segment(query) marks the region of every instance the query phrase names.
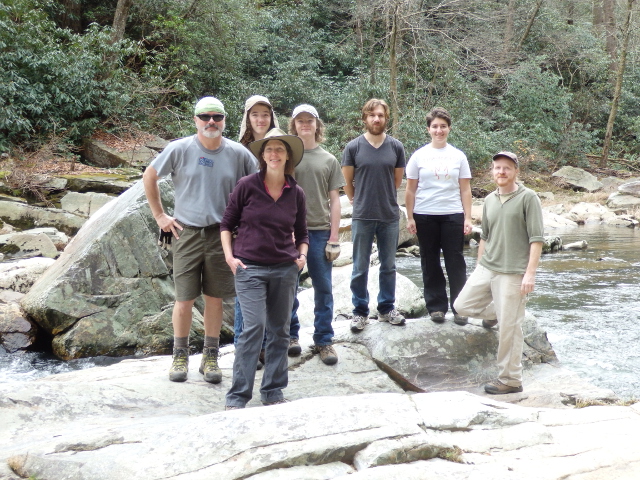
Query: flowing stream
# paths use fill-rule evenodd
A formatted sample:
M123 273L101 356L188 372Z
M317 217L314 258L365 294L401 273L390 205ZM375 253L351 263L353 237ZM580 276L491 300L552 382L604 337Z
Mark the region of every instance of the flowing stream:
M589 245L587 250L567 251L542 256L538 273L536 289L527 307L536 317L545 330L561 362L596 385L613 390L622 397L640 398L640 282L638 278L640 271L640 230L636 229L595 226L587 226L552 233L563 238L564 244L585 239ZM106 357L64 362L42 353L32 353L9 355L0 351L0 382L18 382L31 380L55 373L114 363L120 360ZM398 258L398 271L422 287L419 258ZM465 248L468 272L475 268L476 249Z
M638 229L597 226L582 227L551 232L562 238L564 244L586 239L589 246L586 250L564 251L542 256L538 272L535 291L527 305L528 310L532 312L546 331L558 357L564 365L598 386L611 389L623 398L640 398L640 260L640 233ZM398 258L398 271L423 288L419 258ZM477 249L465 248L468 273L475 269Z

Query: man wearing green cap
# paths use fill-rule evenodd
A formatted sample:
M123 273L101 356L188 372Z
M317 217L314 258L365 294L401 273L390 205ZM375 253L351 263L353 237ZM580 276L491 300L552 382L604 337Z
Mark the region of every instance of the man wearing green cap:
M226 263L220 240L220 224L231 192L240 178L257 171L257 163L249 151L240 144L223 137L226 114L223 104L216 97L205 97L196 102L194 120L197 134L173 141L151 163L143 175L145 191L152 213L162 232L173 236L173 268L176 296L172 317L174 336L173 362L169 374L170 381L182 382L188 379L189 336L192 320L192 309L196 298L203 294L205 302L204 318L205 338L200 372L208 383L221 383L222 375L217 363L220 331L222 323L222 298L235 296L234 279ZM157 182L166 175L171 175L175 190L174 217L164 211Z

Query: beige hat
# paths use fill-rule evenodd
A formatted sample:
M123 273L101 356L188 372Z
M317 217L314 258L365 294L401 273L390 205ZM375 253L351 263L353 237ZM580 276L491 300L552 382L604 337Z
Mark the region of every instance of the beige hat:
M259 95L253 95L246 100L244 110L243 117L241 122L239 135L238 140L241 141L244 136L246 132L247 118L249 112L253 106L260 103L265 105L269 107L275 128L279 128L279 123L276 116L272 106L270 102L267 97Z
M312 106L308 104L303 104L298 106L294 109L292 114L292 118L294 118L301 113L307 113L318 119L319 117L317 110Z
M292 161L294 162L294 166L297 166L301 160L304 153L304 146L302 140L298 137L294 135L289 135L277 127L267 132L264 139L251 142L248 146L249 148L256 158L258 158L262 145L270 140L279 140L288 144L292 151L293 155Z
M494 155L492 158L494 161L501 157L503 157L507 158L511 160L515 163L517 169L518 167L519 169L519 164L517 156L514 153L506 151L502 151Z

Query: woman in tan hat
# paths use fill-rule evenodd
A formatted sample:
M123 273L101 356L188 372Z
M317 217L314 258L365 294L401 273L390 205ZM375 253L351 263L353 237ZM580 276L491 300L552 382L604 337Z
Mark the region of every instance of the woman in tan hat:
M302 157L304 149L301 139L273 128L263 139L250 143L249 148L259 160L260 172L241 178L233 191L221 224L221 239L227 263L235 276L236 293L243 313L244 327L236 346L232 385L226 397L226 409L243 408L251 400L258 358L265 330L267 334L265 368L261 388L261 401L265 406L285 402L282 391L288 383L288 351L291 309L297 285L298 272L305 266L309 240L306 223L306 206L304 193L292 176L295 167ZM232 247L232 231L237 228L239 233Z

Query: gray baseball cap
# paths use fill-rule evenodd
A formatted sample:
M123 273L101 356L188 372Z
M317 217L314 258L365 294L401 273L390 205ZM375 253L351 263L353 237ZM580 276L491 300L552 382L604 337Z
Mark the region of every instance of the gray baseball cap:
M518 167L519 169L519 164L517 156L514 153L506 151L501 151L493 156L492 158L494 161L501 157L503 157L507 158L511 160L515 163L517 169Z

